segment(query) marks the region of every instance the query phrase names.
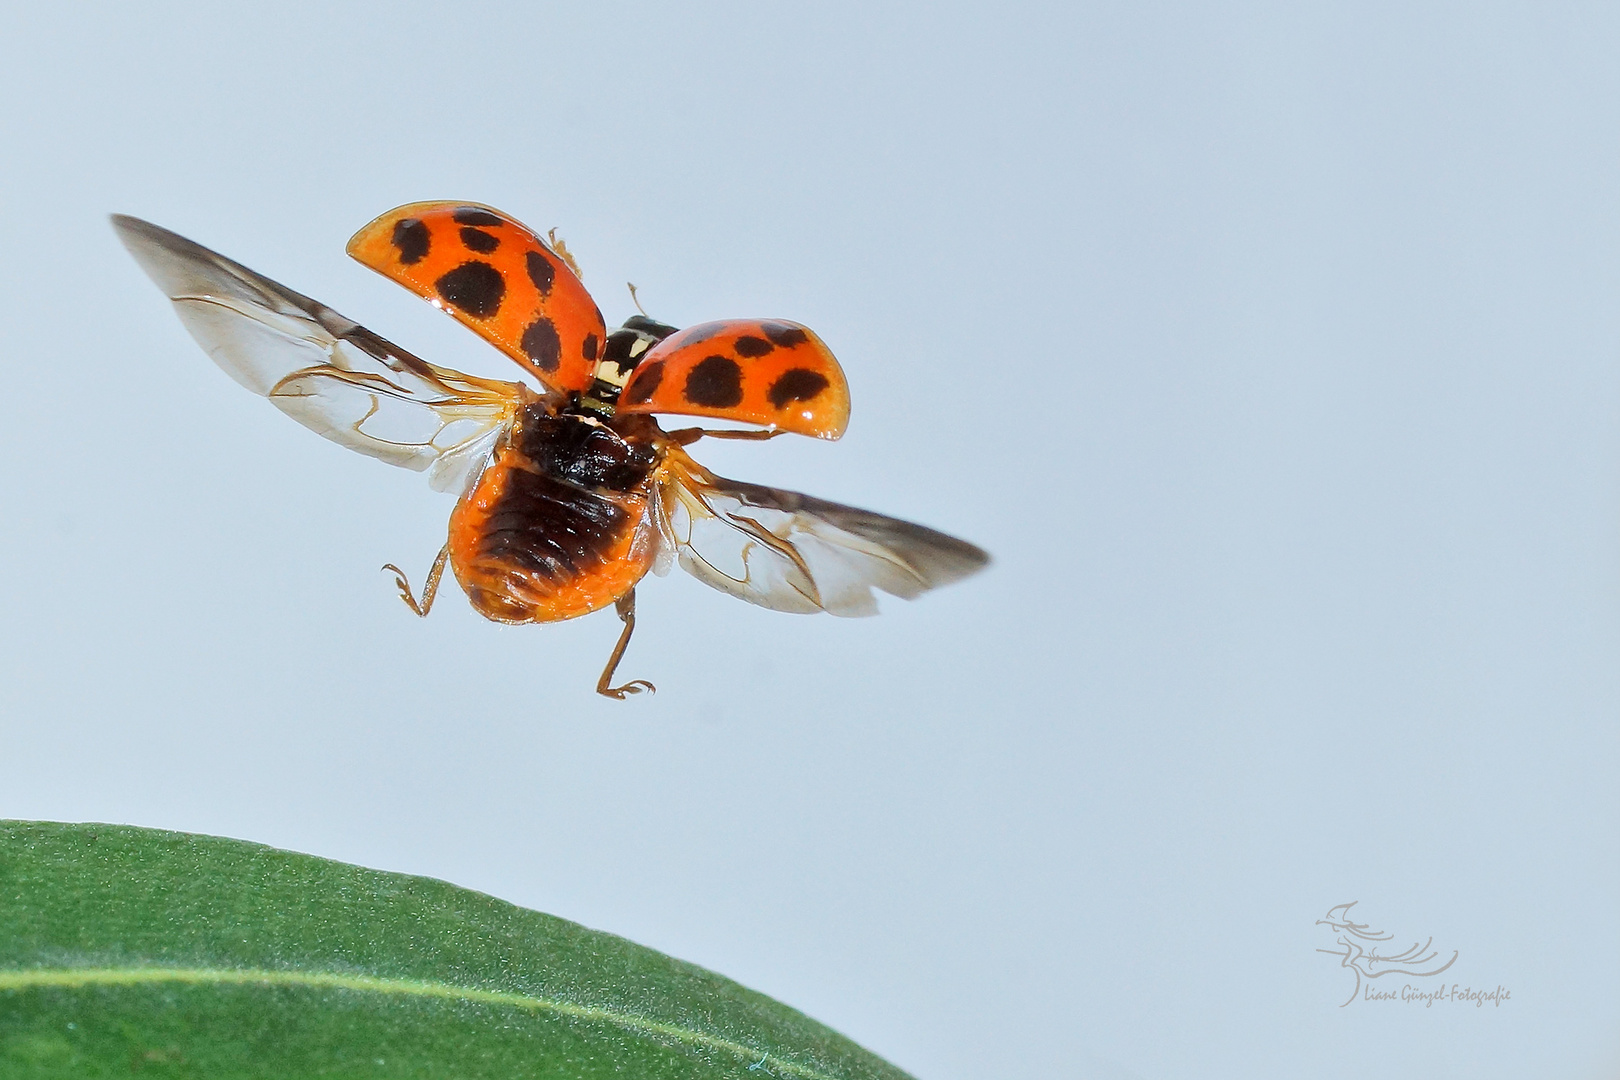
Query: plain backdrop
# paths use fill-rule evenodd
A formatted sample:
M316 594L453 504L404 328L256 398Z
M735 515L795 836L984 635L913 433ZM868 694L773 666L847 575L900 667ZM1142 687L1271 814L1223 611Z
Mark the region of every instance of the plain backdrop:
M1203 3L209 4L10 5L0 35L0 816L121 822L234 836L470 886L668 951L796 1005L926 1080L996 1077L1607 1077L1620 1065L1620 245L1620 9L1605 3ZM351 454L298 427L214 369L106 226L109 211L142 215L218 249L443 364L509 378L515 369L471 334L342 254L350 232L393 205L423 199L480 200L566 238L611 323L631 313L626 280L663 321L778 315L814 326L844 362L855 404L847 438L698 446L716 471L903 516L970 538L996 557L984 575L864 621L754 609L675 573L640 590L641 626L620 674L656 681L658 696L616 704L591 693L615 617L515 629L480 621L450 585L426 622L408 614L379 565L396 560L421 580L453 505L416 475ZM1359 1002L1320 917L1347 901L1374 927L1459 957L1440 983L1509 990L1501 1006Z

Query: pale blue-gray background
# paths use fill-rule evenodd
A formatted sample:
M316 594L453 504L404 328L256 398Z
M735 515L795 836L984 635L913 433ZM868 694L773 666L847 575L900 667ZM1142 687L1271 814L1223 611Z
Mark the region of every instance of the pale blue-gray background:
M0 816L115 821L224 834L457 882L666 949L799 1006L925 1079L1615 1075L1620 1050L1620 77L1620 13L1610 4L1407 3L634 5L11 5L0 30L0 612ZM214 370L106 227L110 210L150 217L276 277L437 361L502 376L513 369L450 320L342 255L349 233L391 205L430 197L484 201L567 238L610 320L630 312L624 280L666 321L775 314L815 326L844 361L856 404L846 439L700 446L718 471L911 517L981 542L998 560L984 576L863 622L756 610L677 575L641 590L642 626L621 672L658 682L658 697L615 705L589 692L617 625L612 616L517 630L479 621L452 588L425 624L407 614L378 565L399 560L417 580L439 545L451 502L422 481L316 439ZM1511 990L1502 1008L1339 1004L1352 988L1315 919L1350 899L1374 925L1460 953L1448 980Z

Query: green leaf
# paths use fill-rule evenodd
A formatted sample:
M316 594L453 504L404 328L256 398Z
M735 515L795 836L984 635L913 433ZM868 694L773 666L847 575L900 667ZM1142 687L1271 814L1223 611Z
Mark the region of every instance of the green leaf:
M905 1080L905 1074L800 1013L705 970L615 937L431 879L385 873L233 840L126 827L0 821L0 1077L296 1077L711 1078L823 1080Z

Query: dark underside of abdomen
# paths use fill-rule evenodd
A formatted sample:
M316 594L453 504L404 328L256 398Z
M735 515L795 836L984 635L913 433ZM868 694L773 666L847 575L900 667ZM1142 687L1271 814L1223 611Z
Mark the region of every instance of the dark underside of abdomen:
M476 609L490 618L511 623L565 619L607 606L628 591L649 567L653 545L637 538L646 526L651 458L642 448L629 446L601 428L584 428L570 417L543 417L524 425L455 509L450 533L452 568Z

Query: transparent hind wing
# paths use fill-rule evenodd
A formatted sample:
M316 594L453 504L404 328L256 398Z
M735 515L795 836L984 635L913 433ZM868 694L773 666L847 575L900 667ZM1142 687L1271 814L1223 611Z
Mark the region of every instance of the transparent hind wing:
M975 573L989 562L987 553L973 545L923 526L788 491L729 480L703 469L681 450L670 451L658 503L659 527L683 569L711 587L769 609L797 613L829 612L841 616L868 616L878 612L874 589L907 599Z
M172 232L139 219L118 215L112 220L121 240L146 272L172 300L183 324L208 354L232 378L308 428L359 453L427 474L436 490L459 491L474 476L525 397L519 384L473 377L427 363L327 307Z

